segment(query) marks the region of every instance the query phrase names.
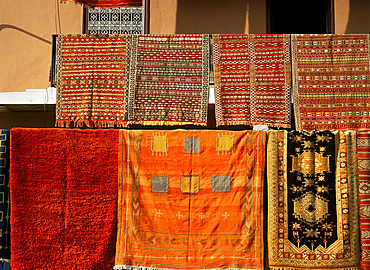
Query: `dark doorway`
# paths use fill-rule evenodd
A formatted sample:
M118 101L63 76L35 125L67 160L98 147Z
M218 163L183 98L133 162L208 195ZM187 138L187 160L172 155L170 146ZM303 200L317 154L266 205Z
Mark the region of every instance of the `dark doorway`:
M312 0L308 1L288 0L266 0L267 16L267 33L274 34L328 34L333 33L334 26L333 19L333 0Z

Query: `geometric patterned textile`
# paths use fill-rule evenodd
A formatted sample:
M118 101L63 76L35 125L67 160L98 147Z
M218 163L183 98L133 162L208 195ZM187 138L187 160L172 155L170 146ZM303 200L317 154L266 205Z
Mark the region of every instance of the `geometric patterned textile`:
M262 131L247 131L243 132L225 131L193 131L189 130L159 131L120 130L118 226L115 269L263 269L263 197L263 180L266 134Z
M10 130L0 130L0 259L10 259L10 188L9 183L10 153Z
M61 0L62 3L67 2L73 2L96 8L109 8L122 7L141 6L143 5L142 0Z
M11 269L112 269L114 265L115 244L117 229L118 136L119 132L115 129L101 130L51 129L25 129L17 128L11 130L11 196L12 204L11 221L12 231L11 249L12 253L11 264Z
M112 8L108 9L96 8L87 8L87 34L93 35L100 34L144 34L144 7L126 7L124 8Z
M216 122L217 126L222 125L255 125L259 124L268 126L290 128L291 126L291 97L290 40L289 35L257 35L253 34L237 35L219 35L213 34L213 46L215 81L215 92Z
M359 200L360 223L361 243L361 250L362 254L361 261L361 267L366 270L370 270L370 131L357 131L357 150L358 168Z
M370 97L369 44L369 35L364 34L344 35L307 35L292 35L293 90L296 121L296 129L301 130L319 130L354 129L370 128Z
M207 118L209 83L209 34L193 34L191 35L132 35L131 61L130 66L129 115L130 124L155 125L183 125L187 124L206 125Z
M68 126L72 123L76 126L81 126L84 124L89 127L97 126L98 127L107 126L112 127L116 126L123 127L127 127L127 109L129 62L131 36L125 35L106 35L102 36L78 35L58 35L57 72L57 87L56 126Z
M356 131L337 131L333 133L328 131L304 132L269 131L267 149L267 174L269 201L268 214L268 257L270 269L358 269L360 258L357 185L356 139Z

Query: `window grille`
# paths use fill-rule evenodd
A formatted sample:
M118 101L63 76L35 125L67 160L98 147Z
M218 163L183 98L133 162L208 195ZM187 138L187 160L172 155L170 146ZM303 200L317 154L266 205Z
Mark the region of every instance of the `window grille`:
M144 25L145 13L144 6L140 7L133 7L111 8L101 9L103 8L87 8L87 16L86 33L89 34L144 34Z

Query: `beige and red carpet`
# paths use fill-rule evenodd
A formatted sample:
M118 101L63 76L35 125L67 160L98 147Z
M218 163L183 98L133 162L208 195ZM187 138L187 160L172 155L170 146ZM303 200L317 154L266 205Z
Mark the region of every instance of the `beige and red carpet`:
M370 89L369 80L370 76L369 35L365 34L325 35L292 35L292 71L294 104L296 120L296 129L301 130L341 130L370 128Z
M129 123L135 124L152 125L183 125L187 124L206 125L208 109L209 75L209 34L194 34L190 35L178 34L172 35L140 35L132 36L132 43L130 67L130 79L128 113Z
M291 80L290 57L290 40L289 35L273 35L251 34L238 35L232 34L213 34L213 51L215 82L216 125L255 125L260 124L269 126L291 128Z
M57 82L56 125L60 127L74 125L74 126L103 127L107 126L112 127L116 126L121 127L127 127L128 87L128 81L131 37L128 35L78 35L59 35L57 41L58 46L57 55Z

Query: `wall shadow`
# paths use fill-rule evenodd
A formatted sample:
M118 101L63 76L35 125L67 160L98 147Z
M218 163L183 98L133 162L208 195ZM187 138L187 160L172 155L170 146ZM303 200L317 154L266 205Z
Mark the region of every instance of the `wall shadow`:
M347 34L366 33L370 33L370 24L369 20L370 16L370 1L366 0L350 0L350 9L349 18L347 26L345 33Z
M23 33L32 37L48 44L51 45L51 41L48 40L40 37L34 34L19 27L12 25L5 24L1 24L0 27L0 32L5 29L10 29L18 31Z
M208 1L200 0L178 0L177 12L176 33L206 33L210 34L215 33L239 33L241 34L245 32L246 17L247 11L248 1L242 0L231 0L233 1L217 0Z

